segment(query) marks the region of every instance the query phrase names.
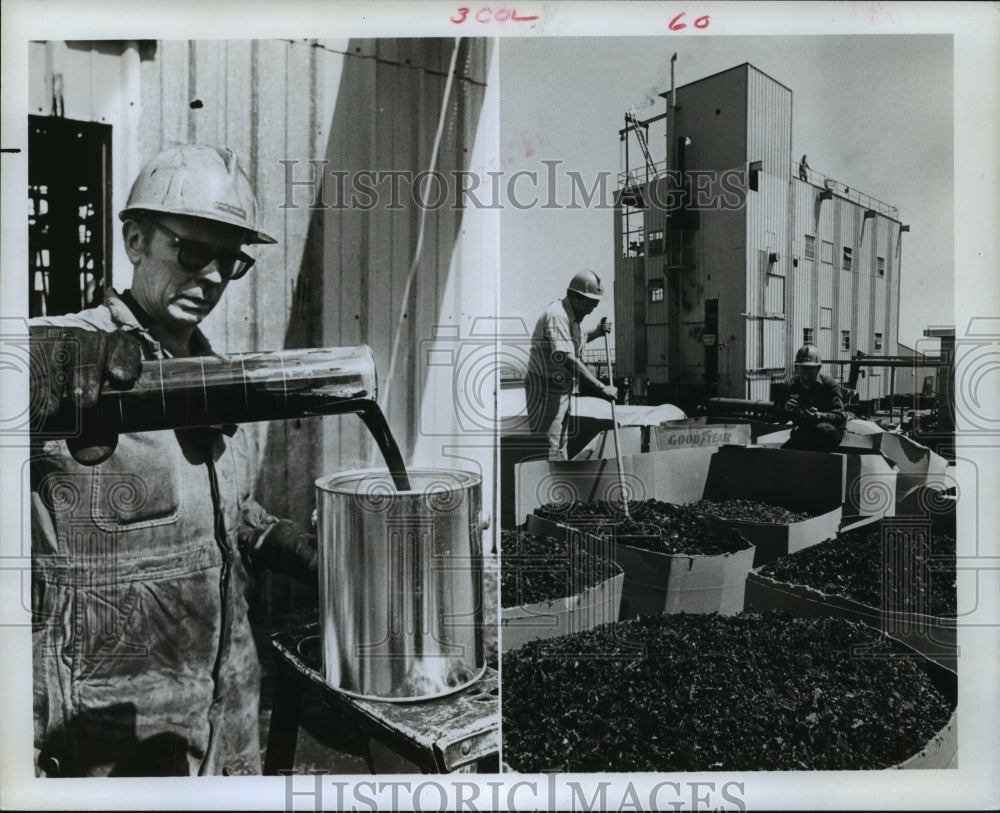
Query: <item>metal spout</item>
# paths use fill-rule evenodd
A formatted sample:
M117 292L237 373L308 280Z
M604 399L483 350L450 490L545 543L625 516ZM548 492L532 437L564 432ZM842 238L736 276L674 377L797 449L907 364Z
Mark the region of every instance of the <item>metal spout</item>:
M37 431L45 438L68 438L78 435L85 421L99 421L102 429L120 433L219 425L334 414L363 412L377 397L377 378L373 354L367 345L360 346L286 350L222 356L206 356L143 361L138 381L129 390L116 390L106 387L94 411L83 412L69 407L56 414Z

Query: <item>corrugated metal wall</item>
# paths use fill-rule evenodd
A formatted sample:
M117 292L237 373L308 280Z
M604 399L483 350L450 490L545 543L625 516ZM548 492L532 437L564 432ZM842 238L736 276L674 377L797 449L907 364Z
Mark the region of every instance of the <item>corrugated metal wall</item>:
M834 204L836 208L835 247L835 282L838 292L838 305L835 314L835 357L846 359L855 351L856 328L855 292L857 252L856 231L859 227L860 213L846 201L835 197ZM848 271L844 270L844 247L852 250L852 270ZM851 346L849 350L844 348L844 337L845 331L849 333Z
M867 354L891 355L894 351L898 310L899 272L894 255L899 232L899 222L879 212L865 220L863 206L838 196L826 201L819 200L820 188L794 178L793 183L794 197L792 235L793 254L800 259L795 274L794 312L791 317L795 343L802 343L802 328L814 327L817 344L823 357L847 359L859 350ZM859 382L859 398L874 398L889 394L889 376L873 368ZM815 235L816 260L807 260L804 256L805 235ZM852 250L851 271L843 271L843 250L846 246ZM847 365L826 370L826 374L847 379ZM849 330L851 347L849 351L841 349L841 333ZM882 333L882 351L875 350L875 333ZM824 308L830 308L829 329L825 328ZM884 260L884 275L877 274L879 256Z
M444 173L467 169L474 154L495 153L496 122L480 130L491 60L491 41L480 39L342 40L338 41L287 40L38 43L31 46L31 112L49 113L54 76L61 75L66 117L110 122L114 129L114 212L120 210L139 166L166 145L194 141L228 144L241 155L258 195L264 229L278 239L277 245L252 248L258 263L250 276L234 283L203 328L219 353L315 346L371 344L383 389L392 386L386 413L409 462L440 464L456 456L484 475L487 496L492 483L491 435L470 454L449 454L448 446L469 433L457 413L453 369L429 370L436 339L492 347L488 322L496 314L495 241L483 213L452 207L453 188L445 204L422 215L405 180L400 184L402 205L393 207L384 193L371 209L336 208L336 186L328 176L322 199L330 208L309 208L315 189L287 186L290 160L293 181L310 180L315 160L350 179L363 170L419 172L431 169L431 154L443 105L446 113L435 168ZM381 465L359 420L333 417L250 426L259 457L266 462L258 487L263 502L275 512L307 522L314 503L314 477L357 465ZM114 283L126 288L132 271L120 250L115 258ZM387 381L397 330L401 335L392 381ZM449 96L444 99L453 48L458 50ZM416 268L407 302L402 296L411 267ZM420 415L425 409L435 413L430 433ZM491 353L476 363L479 373L494 360ZM420 233L423 245L417 263L413 260Z
M875 221L877 225L876 232L876 243L874 252L876 261L876 270L873 274L872 330L881 332L883 336L883 352L889 354L894 353L896 348L890 347L889 314L887 308L887 295L891 282L895 281L898 286L899 279L893 274L889 277L890 242L893 226L892 222L884 218L878 217ZM878 275L877 270L877 261L880 256L883 262L883 275Z
M615 277L614 284L615 368L619 375L632 376L639 372L645 372L637 364L637 345L635 312L638 304L634 281L635 263L642 261L623 256L623 229L624 217L620 206L616 206L614 212L614 240L613 244Z
M743 297L747 289L746 210L742 208L734 211L713 210L701 212L686 260L693 268L682 273L678 362L682 367L673 379L699 386L704 382L706 350L701 340L706 300L718 300L718 357L718 392L723 395L743 392L746 345L743 327ZM672 168L678 169L677 139L688 137L692 143L684 147L684 168L689 171L721 172L743 169L746 163L747 73L746 65L687 84L677 89L677 110L671 111L669 140ZM707 186L717 192L718 186L713 181Z
M747 369L769 377L783 372L787 363L787 331L795 323L788 318L787 310L791 303L786 299L785 278L791 268L789 215L792 94L790 90L753 67L747 66L747 162L761 162L757 191L747 192L747 254L757 261L748 267L746 304L748 344L746 358ZM760 383L754 383L758 394L752 397L768 397L759 395ZM755 335L756 348L750 344L750 335ZM773 263L769 259L772 254L778 257Z
M428 382L427 345L443 330L452 340L470 337L475 317L494 314L492 269L482 266L483 255L467 257L461 268L454 262L463 213L446 207L428 211L422 221L407 180L400 181L399 204L386 199L391 187L380 184L377 204L367 209L342 204L364 171L417 173L431 169L431 154L443 103L448 106L435 169L444 173L466 169L474 146L485 89L491 47L486 40L462 40L449 99L443 99L454 41L438 39L327 41L161 42L156 58L143 63L142 159L174 141L224 142L248 159L266 227L280 242L260 249L252 285L234 286L206 328L220 352L287 347L371 344L383 391L391 389L384 410L409 462L413 462L421 432L421 410ZM381 464L361 423L348 417L259 426L261 455L273 463L260 483L264 500L300 517L313 505L312 478L326 471ZM338 183L327 174L321 200L328 208L309 209L316 188L298 184L332 171L346 173ZM406 304L403 295L420 232L423 245ZM394 365L392 359L397 330L402 330ZM357 201L368 204L359 188Z

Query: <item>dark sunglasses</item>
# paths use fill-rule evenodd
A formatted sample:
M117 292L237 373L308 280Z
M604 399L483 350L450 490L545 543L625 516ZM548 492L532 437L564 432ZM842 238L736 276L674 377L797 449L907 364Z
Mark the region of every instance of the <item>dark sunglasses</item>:
M215 260L221 276L228 280L235 280L245 275L254 264L255 259L241 251L235 253L216 249L210 245L183 237L159 222L150 218L149 220L153 225L173 238L174 244L178 248L177 258L178 264L184 269L192 273L199 272Z

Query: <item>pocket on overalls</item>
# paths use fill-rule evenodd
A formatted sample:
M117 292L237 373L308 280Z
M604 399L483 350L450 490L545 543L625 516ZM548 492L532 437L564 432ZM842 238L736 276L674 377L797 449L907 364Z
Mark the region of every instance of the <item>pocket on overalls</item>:
M93 522L102 530L113 531L125 528L134 529L170 524L177 520L182 506L181 474L175 440L172 432L149 432L121 437L115 453L109 461L94 469L91 496L91 514Z
M150 652L142 630L140 600L141 583L129 582L123 584L79 587L75 598L73 627L76 640L76 659L79 666L78 678L84 680L105 679L116 676L125 677L147 669Z

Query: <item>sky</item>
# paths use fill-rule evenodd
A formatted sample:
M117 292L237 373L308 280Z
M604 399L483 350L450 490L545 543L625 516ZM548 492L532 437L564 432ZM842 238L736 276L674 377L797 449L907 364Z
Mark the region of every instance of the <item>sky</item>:
M953 37L949 34L920 35L714 36L672 39L664 37L583 37L504 39L500 48L500 154L504 172L535 171L545 178L544 160L565 162L560 167L594 179L601 170L616 173L623 168L619 135L627 110L644 119L663 112L666 104L657 94L670 89L670 57L676 52L675 78L678 86L748 62L792 90L792 157L808 154L812 169L896 207L911 231L903 236L899 340L913 348L927 325L954 323L954 148ZM506 209L501 220L502 315L524 318L530 328L544 304L560 296L569 278L580 268L593 268L605 281L613 278L613 218L610 209ZM662 158L662 122L650 126L653 159ZM613 316L610 298L593 316ZM633 140L629 162L635 167L641 158ZM557 199L569 201L569 181L565 181ZM526 184L518 187L520 198L530 200Z

